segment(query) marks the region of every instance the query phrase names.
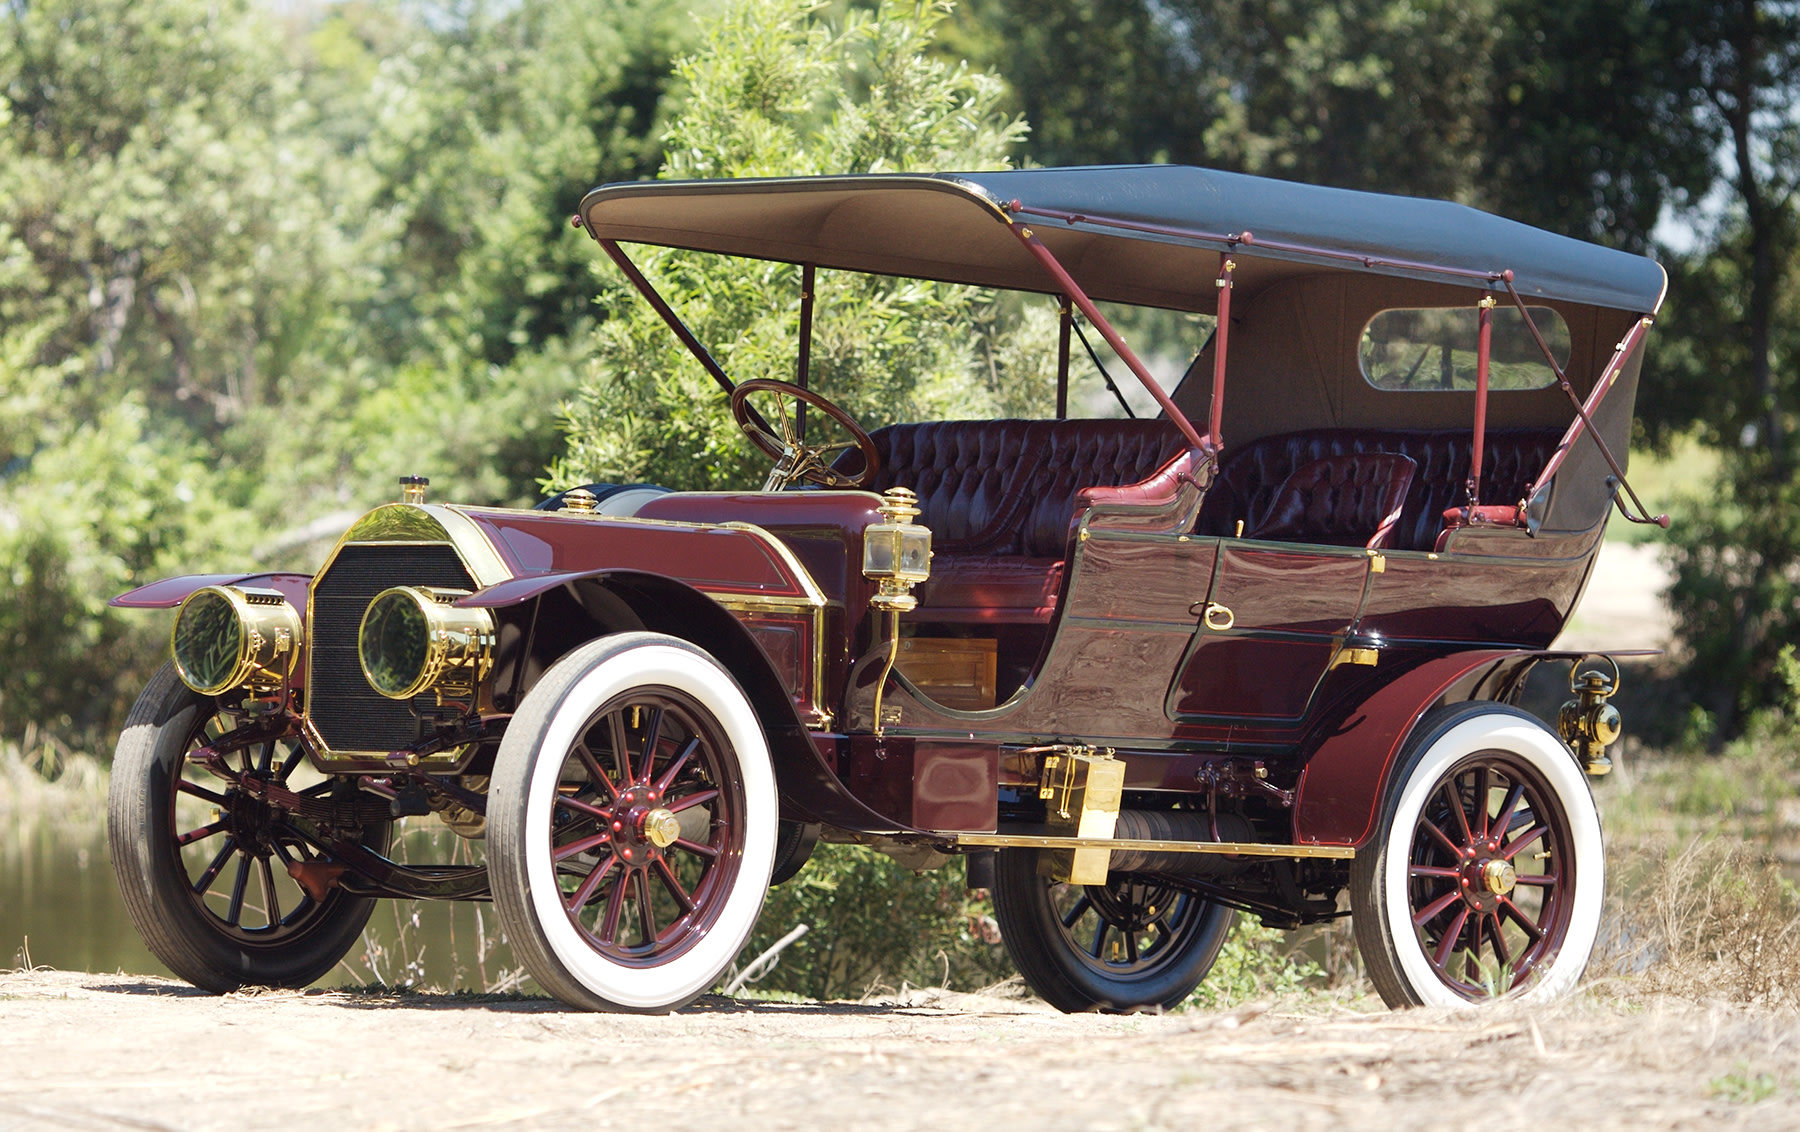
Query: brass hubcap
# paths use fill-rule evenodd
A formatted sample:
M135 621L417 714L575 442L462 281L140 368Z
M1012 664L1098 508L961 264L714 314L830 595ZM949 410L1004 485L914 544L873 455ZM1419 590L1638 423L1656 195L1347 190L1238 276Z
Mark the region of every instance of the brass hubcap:
M1482 879L1487 889L1495 895L1504 895L1512 891L1516 883L1516 871L1510 862L1500 859L1492 859L1485 863L1481 870Z
M679 819L672 811L660 807L650 811L643 816L643 836L658 848L666 848L679 838L681 831Z

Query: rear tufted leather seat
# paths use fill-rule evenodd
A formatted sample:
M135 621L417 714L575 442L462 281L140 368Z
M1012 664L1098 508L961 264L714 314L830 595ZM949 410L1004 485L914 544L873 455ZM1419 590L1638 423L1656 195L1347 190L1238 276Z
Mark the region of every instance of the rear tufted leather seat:
M1137 485L1186 451L1180 434L1169 422L1149 420L998 420L934 422L889 426L871 433L882 462L870 491L903 485L919 495L922 523L932 528L935 559L932 579L920 588L920 619L948 621L1042 621L1054 608L1070 526L1082 488Z
M1298 467L1313 461L1356 454L1392 453L1409 457L1416 466L1397 524L1384 543L1390 549L1431 551L1443 527L1443 511L1466 503L1465 487L1472 453L1471 429L1422 431L1320 429L1266 437L1226 451L1219 472L1202 505L1195 533L1232 536L1240 519L1247 522L1270 511L1276 493ZM1482 497L1485 502L1515 503L1546 463L1562 437L1560 429L1488 429L1485 444Z

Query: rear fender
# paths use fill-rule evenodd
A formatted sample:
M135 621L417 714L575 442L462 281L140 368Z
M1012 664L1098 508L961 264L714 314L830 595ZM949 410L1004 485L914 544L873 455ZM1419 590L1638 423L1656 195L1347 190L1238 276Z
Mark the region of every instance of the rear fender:
M540 672L565 651L600 634L640 629L674 636L703 648L730 672L749 697L766 735L783 801L784 816L863 831L913 832L870 809L851 795L821 755L792 698L760 645L732 614L701 591L665 576L638 571L606 571L523 578L474 593L457 604L500 609L514 608L536 597L554 601L560 593L572 595L583 625L557 625L553 648L534 647L532 669ZM498 683L506 683L506 676L497 670Z
M1542 660L1571 658L1582 654L1493 649L1459 653L1427 661L1398 676L1368 698L1311 733L1301 749L1306 762L1297 787L1293 816L1295 842L1301 844L1362 847L1371 836L1396 763L1425 713L1441 704L1479 700L1510 702L1530 669Z

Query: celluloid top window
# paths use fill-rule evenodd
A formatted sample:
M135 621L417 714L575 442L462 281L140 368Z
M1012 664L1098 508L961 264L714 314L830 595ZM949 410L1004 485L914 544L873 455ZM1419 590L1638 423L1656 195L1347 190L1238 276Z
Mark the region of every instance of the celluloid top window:
M1377 389L1408 392L1471 391L1476 388L1478 309L1471 307L1428 309L1388 309L1375 314L1363 331L1359 352L1362 375ZM1493 311L1489 382L1491 390L1528 390L1552 385L1556 378L1516 307L1500 306ZM1562 367L1568 364L1571 335L1561 315L1549 307L1529 307L1532 319Z

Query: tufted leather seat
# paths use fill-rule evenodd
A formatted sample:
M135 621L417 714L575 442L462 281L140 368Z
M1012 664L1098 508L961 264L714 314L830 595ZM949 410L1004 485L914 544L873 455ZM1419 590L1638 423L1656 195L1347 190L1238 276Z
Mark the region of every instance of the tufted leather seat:
M1395 453L1410 458L1416 466L1397 524L1385 545L1400 550L1433 550L1442 527L1444 510L1464 503L1473 436L1469 429L1428 431L1324 429L1269 436L1226 451L1221 468L1202 505L1196 533L1208 535L1232 535L1238 520L1249 521L1266 513L1284 482L1302 465L1322 458L1355 454ZM1560 429L1490 429L1486 437L1482 493L1484 501L1515 503L1547 461L1562 437Z
M1301 464L1281 484L1271 498L1268 507L1247 524L1243 537L1274 541L1289 541L1374 548L1384 546L1398 523L1417 466L1408 456L1392 453L1331 455Z
M1000 420L935 422L889 426L871 434L881 457L881 468L870 490L907 486L920 496L921 522L933 529L933 579L920 588L921 619L960 621L1042 621L1054 610L1070 523L1082 489L1119 487L1147 481L1186 449L1178 431L1167 422L1147 420Z

